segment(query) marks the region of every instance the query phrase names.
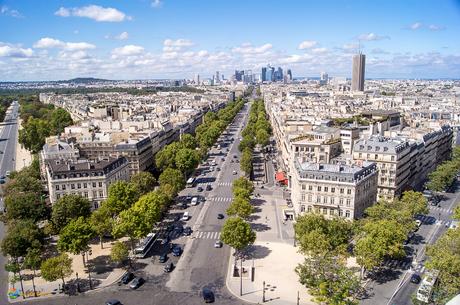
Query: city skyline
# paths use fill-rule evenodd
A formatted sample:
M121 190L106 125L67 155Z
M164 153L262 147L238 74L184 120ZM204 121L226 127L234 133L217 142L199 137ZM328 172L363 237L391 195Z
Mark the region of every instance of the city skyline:
M36 6L30 1L3 1L0 7L0 81L57 80L79 77L93 77L111 79L193 78L197 73L202 77L212 77L216 70L227 77L239 68L260 72L267 63L287 69L292 69L294 77L318 77L323 70L330 75L351 78L352 56L360 50L366 57L366 78L460 78L460 42L454 38L460 31L460 3L456 1L407 1L403 3L331 1L324 3L304 3L300 1L278 2L214 2L149 1L145 0L116 2L106 1L48 1ZM256 22L260 16L271 16L278 21L269 26Z

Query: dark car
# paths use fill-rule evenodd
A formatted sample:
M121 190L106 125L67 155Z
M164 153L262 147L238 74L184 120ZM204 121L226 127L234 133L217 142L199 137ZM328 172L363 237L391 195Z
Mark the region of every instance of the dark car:
M175 231L179 233L177 234L182 234L184 227L183 229L182 225L178 225L175 227Z
M192 230L191 227L185 227L183 233L185 236L188 236L192 234Z
M165 263L167 260L168 259L167 254L164 254L159 257L159 262L161 263Z
M132 289L136 289L140 287L145 281L142 277L135 277L132 281L129 286Z
M213 303L215 300L214 294L211 290L207 288L203 288L202 291L202 295L205 302L206 303Z
M198 187L197 190L198 192L202 192L203 190L203 188L202 187Z
M175 215L174 217L174 221L176 221L176 222L180 220L181 216L179 215Z
M173 256L180 256L182 253L182 248L179 246L177 246L172 249Z
M225 161L225 158L223 157L220 159L223 161Z
M164 245L170 242L170 239L167 235L166 237L162 239L161 244Z
M419 284L421 281L421 277L417 274L412 274L411 279L410 277L410 282L415 284Z
M238 155L233 155L233 159L234 157L236 160L237 156Z
M166 230L168 232L170 232L174 230L175 226L172 224L168 225L168 226Z
M187 209L188 206L187 203L182 203L181 206L182 209Z
M165 265L164 270L164 272L168 273L172 271L174 267L173 263L171 262L172 263L167 263L169 264Z
M134 277L134 274L131 272L129 272L125 274L121 279L121 283L125 284L125 285L129 283Z
M114 299L111 299L107 300L105 304L108 305L122 305L122 303L118 300Z
M4 184L7 182L3 179L0 179L0 184Z
M224 217L224 215L219 213L217 216L218 219L223 219Z
M206 187L206 191L211 191L212 189L211 185L207 185Z

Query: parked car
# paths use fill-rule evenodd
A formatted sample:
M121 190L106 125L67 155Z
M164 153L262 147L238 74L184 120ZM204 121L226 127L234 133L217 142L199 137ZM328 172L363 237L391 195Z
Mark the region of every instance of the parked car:
M215 300L214 294L211 290L207 288L203 288L202 291L202 295L205 302L206 303L213 303Z
M166 264L164 268L164 272L168 273L172 271L174 267L173 263L171 263L173 262Z
M211 191L212 189L211 185L207 185L206 187L206 191Z
M202 192L203 190L203 188L202 187L198 187L197 190L198 192Z
M194 206L198 204L198 198L197 197L193 197L191 201L191 205Z
M218 240L214 243L214 247L217 248L222 248L223 244L220 240Z
M182 253L182 248L179 246L177 246L172 249L173 256L180 256Z
M190 194L186 196L186 200L188 201L192 199L192 196Z
M232 175L236 175L237 173L238 172L234 170L232 173L234 174Z
M184 212L183 216L182 217L183 222L184 221L188 221L190 217L188 212Z
M217 219L223 219L224 217L224 215L220 213L217 215Z
M422 221L418 219L414 222L416 222L417 229L422 225Z
M126 285L127 284L134 278L134 274L131 272L127 272L121 279L121 283Z
M410 282L415 284L419 284L421 281L421 277L417 274L412 274L411 279L410 277Z
M0 179L0 184L5 184L6 183L5 179Z
M162 239L161 244L162 245L164 245L170 242L170 240L169 236L166 236L166 237Z
M161 263L165 263L167 260L168 259L167 254L162 254L161 256L160 254L159 261Z
M189 228L188 226L184 228L183 234L186 236L188 236L192 234L192 230L190 226Z
M115 299L111 299L107 300L105 304L108 305L122 305L122 304L119 300Z
M129 286L132 289L137 289L146 281L141 277L135 277L131 282Z

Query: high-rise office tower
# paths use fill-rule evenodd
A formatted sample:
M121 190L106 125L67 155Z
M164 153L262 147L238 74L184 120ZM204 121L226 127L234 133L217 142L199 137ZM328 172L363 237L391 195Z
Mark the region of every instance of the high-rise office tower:
M278 67L277 72L277 76L276 81L282 81L283 79L283 71L281 67Z
M199 85L200 83L200 78L199 74L196 74L195 76L195 80L194 81L196 85Z
M292 74L291 69L288 69L287 72L289 82L290 81L292 81Z
M215 76L215 80L216 82L220 82L219 71L216 71Z
M273 67L268 66L267 68L266 75L266 81L271 82L275 81L274 76L275 68Z
M235 77L236 81L242 81L244 76L244 72L243 70L239 71L240 70L235 70Z
M267 72L267 68L266 67L262 67L261 77L261 81L263 82L267 80L266 77Z
M365 71L365 55L360 53L353 56L352 71L352 91L364 91Z

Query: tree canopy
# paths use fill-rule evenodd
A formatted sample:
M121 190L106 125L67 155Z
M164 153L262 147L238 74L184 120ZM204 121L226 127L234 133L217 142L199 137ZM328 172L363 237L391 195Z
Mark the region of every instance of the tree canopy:
M221 233L221 238L222 242L239 251L254 243L256 236L255 232L252 230L250 225L242 219L238 217L231 217L226 220L223 226Z
M71 220L60 232L57 247L62 252L69 252L73 254L79 254L87 249L90 241L94 236L95 234L94 230L91 225L84 217L81 216L76 219Z
M56 230L58 232L63 228L73 219L75 219L81 216L84 217L88 217L91 212L91 205L87 198L78 195L70 194L69 195L65 195L56 201L52 207L51 219L53 226Z

